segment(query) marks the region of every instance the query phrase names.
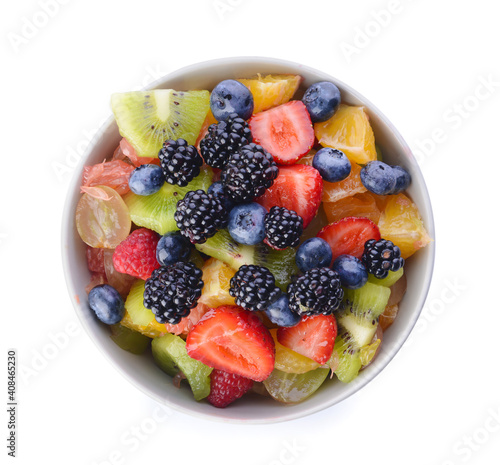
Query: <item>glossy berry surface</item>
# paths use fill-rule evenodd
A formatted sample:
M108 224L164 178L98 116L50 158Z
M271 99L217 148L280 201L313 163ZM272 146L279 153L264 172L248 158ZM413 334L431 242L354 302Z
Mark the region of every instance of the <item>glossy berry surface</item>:
M297 251L295 259L297 265L300 271L304 273L314 268L330 267L332 259L332 251L330 245L325 240L316 237L307 240L300 245Z
M362 256L362 260L368 272L372 274L377 278L382 279L388 276L388 271L397 271L404 266L404 260L401 256L401 252L398 246L394 245L393 241L382 239L376 241L372 239L366 242L364 247L364 251Z
M192 263L177 262L176 264L159 268L153 272L150 278L145 282L144 301L144 306L152 311L155 315L156 320L160 323L178 324L182 318L188 316L193 308L197 305L197 301L201 295L201 290L204 284L202 280L202 271Z
M159 264L163 266L168 266L180 261L186 261L189 257L191 250L191 244L189 240L178 232L171 232L162 236L157 244L156 253L156 257Z
M271 155L261 146L254 143L251 143L240 148L236 153L232 154L226 166L221 175L221 180L227 194L232 201L239 203L251 201L256 197L263 195L269 187L271 187L278 174L279 170Z
M151 164L145 164L136 168L131 174L129 181L129 186L131 191L138 195L146 196L158 192L164 183L165 179L161 167Z
M263 310L271 303L278 298L281 292L275 285L275 279L271 272L265 267L252 265L242 265L231 279L230 284L229 294L235 298L236 304L249 311L259 311Z
M234 203L229 197L226 193L222 182L218 181L210 185L207 191L207 193L211 194L219 198L228 212L234 207Z
M314 156L312 166L318 170L324 181L331 182L338 182L343 180L348 177L351 171L351 164L348 158L342 151L327 147L326 147L319 150Z
M409 173L403 167L396 165L397 166L392 166L393 172L396 178L396 183L394 188L391 194L397 194L402 192L406 190L410 186L411 182L411 177Z
M230 211L229 216L228 230L232 238L241 244L250 245L255 245L264 240L265 236L265 228L264 219L267 213L266 209L257 203L251 203L239 204Z
M380 161L371 161L364 166L361 171L360 174L361 181L366 189L378 195L386 195L390 194L394 191L396 184L396 177L393 168L385 163Z
M194 178L200 174L200 168L203 164L203 160L195 147L188 144L186 140L181 139L169 140L165 141L158 155L166 182L183 187L190 183Z
M272 323L277 325L281 327L288 327L293 326L299 323L301 319L301 316L295 312L292 311L289 306L289 300L287 295L283 294L276 300L270 304L266 307L265 312L268 317Z
M341 99L340 90L332 83L327 81L323 81L311 85L306 91L302 99L309 113L313 123L326 121L332 117L340 105Z
M227 212L219 198L211 194L207 194L203 190L199 189L195 191L189 191L182 200L177 202L176 211L174 216L177 226L180 230L182 235L186 237L193 243L202 243L215 234L220 229L224 228L227 224Z
M326 267L311 269L290 284L287 290L290 308L295 312L301 315L317 315L319 314L328 315L337 310L343 297L343 292L338 274L334 271Z
M265 227L267 244L276 249L284 249L288 247L295 247L299 243L303 230L303 219L294 211L283 207L273 206L265 218Z
M117 290L107 284L103 284L95 287L91 290L88 296L89 306L95 313L98 319L105 324L112 325L120 322L124 315L124 302Z
M210 393L206 400L216 407L223 408L230 404L241 397L253 387L253 381L240 375L226 372L221 370L214 369L210 375Z
M355 257L348 255L341 255L335 259L331 268L338 273L342 286L349 289L357 289L363 286L368 281L368 273L362 261Z
M225 121L232 113L236 113L239 117L245 120L249 119L252 114L254 107L254 102L253 97L249 89L241 83L235 80L223 80L216 85L211 94L210 99L210 106L213 116L219 121Z
M238 148L252 142L252 134L247 122L241 118L236 113L232 113L223 121L209 126L207 133L200 142L200 148L201 154L206 164L214 168L223 169L226 165L232 153L236 152Z

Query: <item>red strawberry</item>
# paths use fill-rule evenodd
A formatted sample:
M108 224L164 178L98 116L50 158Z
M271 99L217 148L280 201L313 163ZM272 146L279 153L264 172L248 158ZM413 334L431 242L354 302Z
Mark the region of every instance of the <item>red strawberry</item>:
M248 378L257 381L262 381L268 377L274 367L275 354L274 343L272 337L257 315L238 306L222 306L208 311L193 328L186 338L186 348L189 356L211 367Z
M279 168L279 173L273 184L262 196L255 200L269 211L274 206L284 207L295 212L303 218L304 227L305 229L316 214L319 208L322 196L323 184L321 176L317 170L311 166L297 164L299 165L283 166Z
M253 387L253 381L239 375L229 373L215 369L210 374L211 381L210 385L211 389L210 393L206 400L216 407L223 408L231 403L241 397Z
M328 361L332 354L334 345L334 341L337 334L337 326L335 318L331 315L321 315L305 316L297 325L290 327L280 327L277 331L277 338L279 343L288 348L315 361L320 364L324 364Z
M115 269L120 272L145 280L149 278L154 270L161 266L157 261L156 256L156 249L159 239L158 233L145 228L141 228L134 231L123 241L117 246L113 255L113 264Z
M380 232L376 224L367 218L361 217L347 217L338 221L323 228L316 236L328 242L332 250L333 260L343 254L351 255L360 259L363 253L365 242L371 239L379 240L381 237Z
M249 124L254 141L259 144L271 154L276 163L286 165L295 163L310 150L314 143L315 135L309 114L304 104L300 101L295 100L266 111L260 112L256 114L250 119Z

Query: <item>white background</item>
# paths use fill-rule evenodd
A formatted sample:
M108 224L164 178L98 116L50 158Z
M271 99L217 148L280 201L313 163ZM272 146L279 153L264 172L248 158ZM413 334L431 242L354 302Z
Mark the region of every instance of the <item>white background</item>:
M30 374L19 378L18 457L15 463L92 464L172 463L311 464L326 460L334 463L497 464L500 453L500 387L498 374L500 311L498 303L498 183L500 78L498 13L492 0L419 0L335 1L205 0L79 1L51 2L50 16L42 9L43 0L5 3L0 19L2 62L0 75L1 89L0 276L3 323L0 327L5 368L7 348L18 348L20 365ZM70 154L82 154L91 135L109 114L110 93L140 88L167 72L207 59L240 55L273 56L300 62L330 73L358 90L380 108L398 128L417 154L432 198L437 232L437 256L433 283L421 319L408 344L373 382L342 404L301 420L266 426L238 426L213 423L176 413L164 421L151 421L159 407L127 382L103 358L79 324L66 291L60 257L60 227L63 204L75 161ZM2 406L2 464L6 456L7 420ZM54 352L47 348L58 338L61 347ZM1 384L6 399L6 373ZM285 452L295 444L295 453Z

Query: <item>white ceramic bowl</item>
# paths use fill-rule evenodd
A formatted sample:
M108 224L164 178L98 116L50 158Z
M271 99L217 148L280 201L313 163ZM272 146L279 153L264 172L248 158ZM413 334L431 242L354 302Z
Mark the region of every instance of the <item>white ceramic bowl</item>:
M216 420L251 423L269 423L289 420L311 414L332 406L350 396L371 381L391 360L406 340L418 318L427 295L434 264L434 242L414 255L405 267L409 288L400 306L400 313L394 324L385 333L381 351L373 363L359 374L357 379L347 385L334 380L329 380L312 396L302 403L291 405L281 404L269 398L253 395L242 399L225 409L218 409L205 402L195 402L189 388L178 389L173 386L168 376L155 366L150 355L136 356L121 349L109 338L109 329L98 322L89 309L85 290L89 277L85 255L85 246L77 232L74 219L76 206L80 196L79 188L83 166L97 163L112 154L121 139L114 118L110 118L93 139L72 180L69 190L63 217L62 252L67 286L77 314L88 334L114 367L127 379L145 393L157 401L186 413ZM243 57L222 59L200 63L176 71L155 82L150 88L173 88L177 90L211 89L222 79L248 77L256 74L287 73L299 74L304 77L303 89L320 80L333 81L341 91L343 102L355 105L363 105L367 108L377 143L384 154L385 161L391 164L401 164L411 172L412 183L408 191L418 207L430 236L434 238L434 225L430 200L420 169L408 146L396 129L377 108L357 92L328 74L296 63L276 59L256 57Z

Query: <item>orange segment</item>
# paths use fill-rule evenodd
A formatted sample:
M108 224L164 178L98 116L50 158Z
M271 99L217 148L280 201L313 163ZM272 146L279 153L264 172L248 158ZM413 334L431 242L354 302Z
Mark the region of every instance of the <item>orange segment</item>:
M381 235L384 239L390 240L401 249L401 256L406 259L421 248L426 246L431 240L425 228L417 207L405 194L398 194L389 197L385 209L382 213L378 224Z
M363 185L360 178L361 167L355 163L351 163L351 172L347 178L338 182L332 183L324 181L323 184L323 191L322 202L336 202L341 199L352 196L356 194L366 192L367 190Z
M374 134L370 124L369 119L364 107L350 106L342 104L332 118L324 122L314 124L316 138L323 147L331 147L343 151L351 161L360 164L364 164L377 159Z
M214 258L210 258L204 265L202 269L203 273L202 279L204 284L199 302L204 304L212 308L216 308L223 305L235 305L235 299L229 295L230 281L236 272L223 262Z
M259 73L257 77L249 79L237 79L242 83L251 91L254 99L254 114L280 105L289 102L298 88L302 78L300 75L284 74L269 75L262 77Z
M379 220L381 213L376 200L376 195L369 192L365 192L360 194L355 194L354 196L341 199L336 202L324 202L323 206L329 223L336 222L343 218L352 216L357 217L365 217L377 224Z

